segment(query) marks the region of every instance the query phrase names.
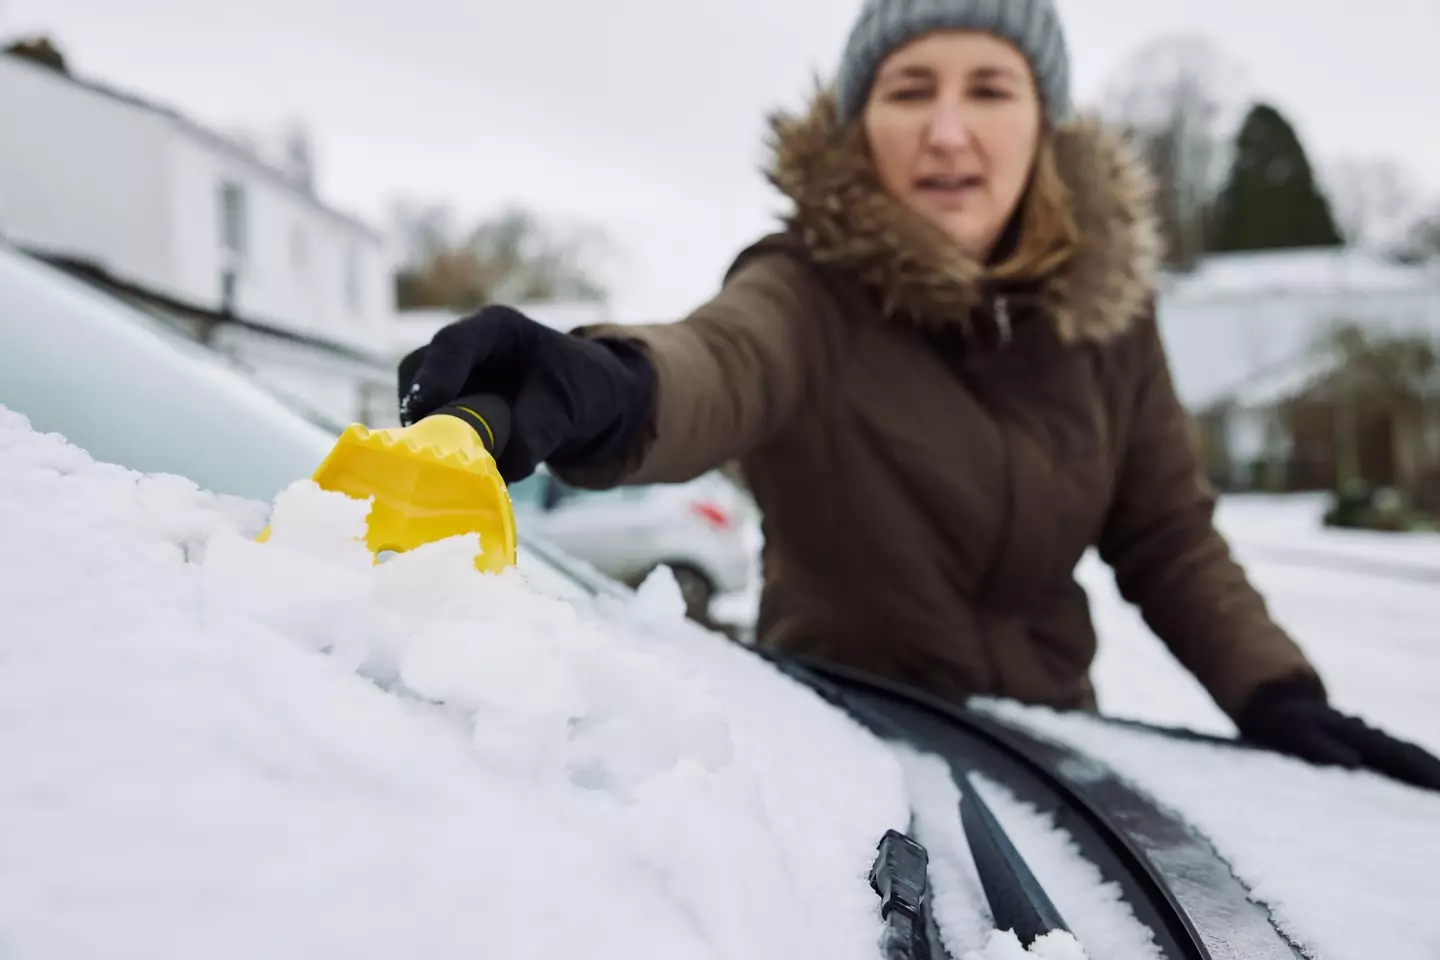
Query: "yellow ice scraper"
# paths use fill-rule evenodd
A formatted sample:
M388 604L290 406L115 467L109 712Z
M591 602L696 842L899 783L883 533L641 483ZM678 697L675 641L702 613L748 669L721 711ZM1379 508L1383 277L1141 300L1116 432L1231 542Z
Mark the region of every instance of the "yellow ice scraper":
M347 427L312 477L320 488L360 499L374 498L368 521L367 546L376 557L385 552L403 552L453 535L478 533L481 547L475 566L483 572L497 572L516 563L516 533L512 502L494 459L509 437L510 419L508 403L494 395L477 395L454 401L408 427L371 430L358 423ZM263 543L271 534L268 526L257 539Z

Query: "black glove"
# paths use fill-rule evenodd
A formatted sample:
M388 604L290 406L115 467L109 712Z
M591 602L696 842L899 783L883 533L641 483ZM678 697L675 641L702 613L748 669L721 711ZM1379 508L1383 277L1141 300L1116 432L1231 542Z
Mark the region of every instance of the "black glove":
M401 422L408 426L452 400L477 393L496 393L510 402L512 409L511 436L496 463L506 483L527 478L541 461L563 469L603 463L626 453L650 419L656 379L652 365L639 349L621 340L585 339L551 329L506 306L488 306L441 329L428 344L410 353L399 363L398 380Z
M1419 746L1392 737L1356 718L1341 713L1328 706L1323 692L1312 680L1275 681L1259 688L1236 723L1243 738L1267 748L1318 764L1369 769L1403 782L1440 791L1440 760Z

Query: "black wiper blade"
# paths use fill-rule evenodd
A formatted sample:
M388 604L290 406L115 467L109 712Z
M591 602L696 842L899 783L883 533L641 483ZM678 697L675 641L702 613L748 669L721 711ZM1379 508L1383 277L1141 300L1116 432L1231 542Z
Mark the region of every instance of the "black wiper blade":
M923 846L906 834L890 829L881 839L870 877L871 886L881 898L880 914L885 923L881 941L882 960L951 960L941 942L930 905L928 877L928 854Z
M1242 956L1259 960L1303 960L1305 954L1277 929L1266 907L1242 884L1212 846L1188 824L1084 753L964 706L951 703L904 684L811 657L757 650L758 654L887 740L900 731L915 748L943 756L952 770L978 770L1012 790L1020 800L1054 816L1056 825L1070 833L1081 855L1097 867L1105 881L1115 884L1137 920L1149 929L1159 953L1175 960L1216 960Z
M1046 933L1069 930L1045 890L977 790L968 770L956 769L952 761L950 772L961 792L959 812L965 837L987 898L996 930L1011 930L1026 948ZM877 872L872 871L872 884L882 897L882 915L896 932L895 942L912 944L924 929L915 924L928 917L926 866L928 858L923 847L909 837L892 830L882 840L875 871L883 870L884 886L876 881ZM900 742L909 742L903 730L885 715L860 702L846 701L843 706L878 733ZM914 951L885 954L886 960L928 956ZM888 910L908 915L891 923Z
M1038 938L1054 931L1070 932L1059 912L978 791L970 773L955 771L961 787L960 813L967 842L989 904L995 927L1000 930L1011 930L1027 949Z

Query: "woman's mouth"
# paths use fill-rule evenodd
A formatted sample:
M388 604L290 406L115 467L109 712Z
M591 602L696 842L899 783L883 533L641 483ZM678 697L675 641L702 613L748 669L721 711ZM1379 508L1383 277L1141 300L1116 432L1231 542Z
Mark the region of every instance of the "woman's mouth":
M919 178L915 183L917 192L938 204L945 207L958 206L965 202L973 193L984 185L984 179L979 175L937 175Z

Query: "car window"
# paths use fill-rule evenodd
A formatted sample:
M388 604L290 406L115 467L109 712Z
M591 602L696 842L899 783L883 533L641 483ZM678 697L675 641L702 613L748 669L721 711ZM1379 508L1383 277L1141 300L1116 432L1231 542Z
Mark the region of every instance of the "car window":
M181 475L212 491L268 501L291 482L310 475L333 446L335 434L304 418L194 342L188 341L136 306L0 244L0 327L0 404L27 417L37 430L58 432L95 458L137 470ZM517 567L536 590L573 601L592 596L581 581L521 543ZM512 497L540 496L543 478L537 475L510 487Z
M306 420L204 346L188 340L142 309L49 265L0 244L0 360L0 403L26 416L37 430L58 432L96 458L140 471L179 474L214 492L268 500L293 481L309 476L334 444L336 434Z
M574 602L590 602L592 598L590 592L581 584L558 568L522 546L518 551L517 568L530 586L548 595Z

